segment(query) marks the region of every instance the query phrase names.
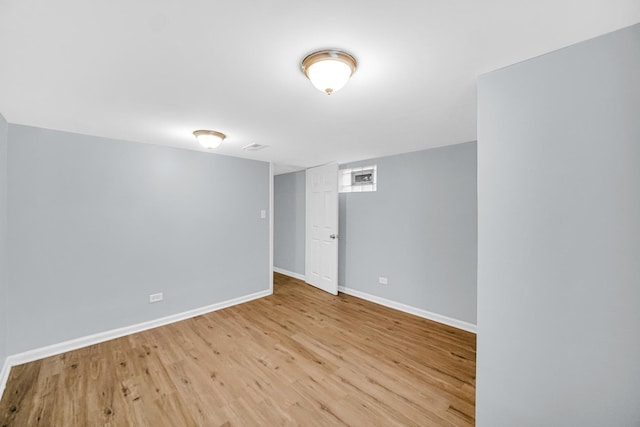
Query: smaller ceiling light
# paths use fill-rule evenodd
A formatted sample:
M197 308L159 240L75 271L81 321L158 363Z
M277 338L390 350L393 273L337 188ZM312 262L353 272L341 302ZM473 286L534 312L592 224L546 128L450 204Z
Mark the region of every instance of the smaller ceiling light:
M316 88L330 95L336 92L346 85L349 79L356 69L357 63L354 57L347 53L335 50L323 50L308 55L302 62L302 70Z
M226 137L224 134L216 131L208 130L197 130L193 132L193 134L202 146L208 149L213 149L218 147Z

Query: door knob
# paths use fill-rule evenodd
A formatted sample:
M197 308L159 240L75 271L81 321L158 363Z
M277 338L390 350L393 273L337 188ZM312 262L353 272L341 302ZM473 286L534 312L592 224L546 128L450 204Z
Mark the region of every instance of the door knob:
M331 234L329 237L332 239L335 239L339 236L335 234Z

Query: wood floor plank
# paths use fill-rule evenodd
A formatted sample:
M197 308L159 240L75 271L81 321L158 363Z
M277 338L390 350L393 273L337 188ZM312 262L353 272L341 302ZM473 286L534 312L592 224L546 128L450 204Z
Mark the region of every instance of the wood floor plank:
M169 325L14 367L0 403L0 426L269 426L273 425L474 426L476 345L475 335L346 295L333 296L286 276L275 274L274 295Z

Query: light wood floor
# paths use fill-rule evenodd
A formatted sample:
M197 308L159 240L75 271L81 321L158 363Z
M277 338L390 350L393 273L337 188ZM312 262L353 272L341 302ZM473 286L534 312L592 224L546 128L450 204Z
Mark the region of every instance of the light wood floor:
M19 366L13 368L0 406L0 426L215 426L328 425L381 426L405 425L466 426L474 425L476 335L393 310L346 295L332 296L288 277L276 274L275 295L188 320Z

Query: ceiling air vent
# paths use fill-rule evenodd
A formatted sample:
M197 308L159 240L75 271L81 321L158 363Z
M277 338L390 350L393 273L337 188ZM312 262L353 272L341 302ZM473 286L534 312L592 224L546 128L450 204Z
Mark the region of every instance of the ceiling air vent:
M255 143L253 143L242 147L243 150L254 151L258 151L262 149L267 148L268 146Z

